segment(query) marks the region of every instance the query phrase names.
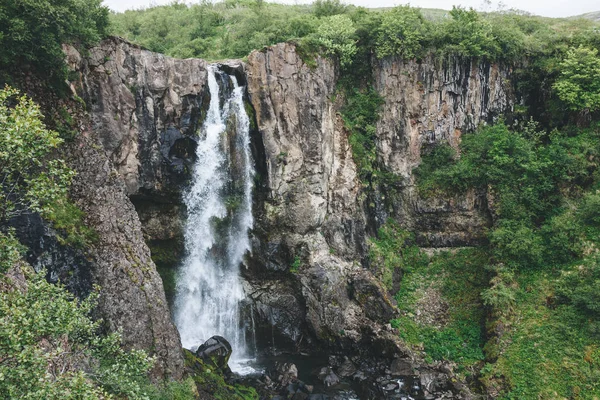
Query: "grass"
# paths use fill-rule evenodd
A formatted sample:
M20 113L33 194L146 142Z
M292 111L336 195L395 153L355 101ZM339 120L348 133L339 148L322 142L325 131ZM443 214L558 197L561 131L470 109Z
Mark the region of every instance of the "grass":
M415 269L406 271L403 277L401 290L395 295L401 314L400 318L391 322L393 326L399 329L401 338L414 349L422 351L427 362L446 360L458 363L457 371L464 376L473 375L483 360L484 331L483 327L484 313L479 293L488 281L487 274L482 264L485 260L485 255L481 250L467 249L455 253L443 252L432 257L429 263ZM436 318L429 319L434 314Z
M504 323L511 327L501 339L501 349L497 362L486 366L482 379L485 384L503 387L500 398L507 399L550 398L596 399L600 394L600 345L597 338L589 334L586 328L587 321L572 306L565 304L555 305L553 300L556 289L561 280L560 274L541 271L529 271L519 274L516 279L518 284L514 311Z

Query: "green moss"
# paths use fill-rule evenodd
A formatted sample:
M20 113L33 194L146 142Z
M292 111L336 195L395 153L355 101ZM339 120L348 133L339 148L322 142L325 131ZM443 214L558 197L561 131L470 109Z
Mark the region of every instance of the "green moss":
M148 242L152 259L156 265L158 273L161 277L167 300L169 304L172 304L176 290L176 286L177 268L184 250L184 246L182 240L154 240Z
M257 125L256 116L254 108L250 102L246 99L244 99L244 106L245 110L250 122L250 129L251 131L255 131L258 129Z
M228 400L232 399L247 400L258 400L258 395L256 389L237 384L230 384L226 382L222 374L209 366L201 359L191 352L184 349L184 353L185 365L198 388L199 391L208 393L213 396L216 400Z
M290 272L295 273L297 273L302 265L302 263L301 259L297 254L294 258L293 262L290 266Z
M464 250L454 254L442 253L433 257L429 263L417 265L407 269L403 277L401 289L395 296L402 316L392 321L392 325L399 329L401 338L416 350L423 349L426 360L430 362L444 360L457 363L456 371L464 376L473 375L484 358L483 349L485 337L483 326L484 312L479 293L487 282L487 273L481 266L485 259L485 253L475 250ZM437 309L436 315L432 315L432 322L428 324L427 319L418 319L414 316L425 311L419 308L434 302L447 305L447 312ZM428 297L430 293L434 293L433 297Z
M398 223L391 219L379 229L377 237L369 240L369 256L372 267L379 279L386 287L391 292L394 286L393 277L420 267L427 263L427 256L418 249L413 243L413 238L410 233L402 229Z

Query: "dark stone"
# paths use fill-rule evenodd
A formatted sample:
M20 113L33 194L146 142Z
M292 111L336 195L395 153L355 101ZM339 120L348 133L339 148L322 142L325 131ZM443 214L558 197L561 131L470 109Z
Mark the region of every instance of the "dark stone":
M405 376L412 375L414 374L413 369L411 363L401 359L395 359L392 363L390 367L390 371L391 375L396 376Z
M337 374L341 377L346 377L354 375L356 373L357 369L353 363L347 358L346 358L344 362L342 364L337 370Z
M65 285L68 291L80 298L86 298L91 292L93 284L91 272L92 266L81 249L63 244L58 240L61 233L55 230L36 213L24 213L10 220L9 225L15 229L15 233L21 244L27 246L26 261L38 272L46 270L46 280L51 283L61 283Z
M283 386L289 386L289 384L296 381L298 377L298 370L295 364L291 363L281 362L275 362L275 370L276 380Z
M339 377L334 373L332 369L328 367L323 367L319 373L319 377L327 387L333 386L338 384L340 381Z
M378 284L372 276L363 273L355 275L351 285L351 292L352 298L358 302L363 308L368 318L374 321L383 322L388 322L395 317L396 311L392 305L384 294L385 290Z
M195 354L207 363L212 365L220 370L224 370L228 368L228 361L231 355L232 351L231 345L229 343L225 338L216 335L209 339L196 350Z

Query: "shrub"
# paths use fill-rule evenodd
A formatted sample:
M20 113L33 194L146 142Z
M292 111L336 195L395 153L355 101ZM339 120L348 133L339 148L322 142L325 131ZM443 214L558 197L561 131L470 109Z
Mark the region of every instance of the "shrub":
M568 105L572 111L594 111L600 109L600 82L598 78L600 75L600 58L598 55L598 50L579 46L580 47L570 49L560 64L560 76L553 87L556 91L560 99Z
M110 394L139 400L146 396L143 388L147 381L147 374L154 361L141 350L124 351L121 347L121 338L117 333L106 336L99 335L100 321L94 322L88 317L96 301L95 295L84 301L75 300L62 286L47 283L42 275L26 271L27 289L11 288L0 293L0 392L1 398L72 399L111 398ZM7 249L2 242L3 252Z
M375 49L377 57L381 58L392 55L396 55L408 59L420 56L428 45L427 41L429 37L432 24L424 19L419 9L413 8L409 6L398 6L392 10L383 14L381 20L381 24L378 29Z
M323 18L314 35L315 42L326 50L327 54L336 55L338 56L342 67L350 65L357 51L355 36L356 30L354 23L349 16L341 14Z
M108 25L108 8L101 5L103 0L3 0L0 4L0 46L2 50L0 54L0 69L5 68L12 69L21 68L23 64L30 64L40 73L54 75L64 79L66 75L66 69L64 65L64 55L61 47L63 43L71 43L85 47L95 42L105 35Z
M473 9L466 10L460 7L453 7L449 14L452 18L439 25L435 33L436 37L436 47L443 50L446 54L454 54L466 57L487 57L491 59L497 58L501 53L500 47L493 33L492 25Z

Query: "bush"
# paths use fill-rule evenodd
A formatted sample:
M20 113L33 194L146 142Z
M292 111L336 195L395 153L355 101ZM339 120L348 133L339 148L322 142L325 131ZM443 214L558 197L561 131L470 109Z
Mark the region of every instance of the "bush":
M110 398L110 394L133 399L145 398L143 387L147 384L147 374L154 360L138 349L127 352L122 349L120 337L117 333L102 337L99 332L100 321L94 322L88 317L95 304L95 295L84 301L75 300L62 286L47 283L41 274L26 271L27 289L11 288L0 293L0 392L1 398L68 399L83 399ZM3 252L6 248L2 242Z
M314 35L314 39L315 43L321 46L325 49L327 54L338 56L342 67L350 65L357 51L355 36L356 30L353 22L349 16L341 14L323 18Z
M56 199L65 197L74 172L66 166L62 160L48 158L54 152L62 142L57 132L46 129L42 121L42 115L37 105L30 99L25 96L19 96L19 92L8 87L0 91L0 157L2 184L0 191L0 221L5 222L9 219L27 210L31 210L43 213L49 212L51 203Z
M64 55L61 47L63 43L71 43L85 47L95 42L105 35L108 25L108 8L101 5L103 0L3 0L0 4L0 46L2 50L0 54L0 69L17 69L22 68L23 64L31 64L39 73L62 78L66 78L66 69L64 65Z
M486 57L492 59L498 58L501 54L500 46L493 33L492 25L473 9L466 10L460 7L453 7L449 14L451 18L440 25L436 31L436 47L443 50L447 54L453 54L465 57Z
M600 58L598 55L598 50L579 46L580 47L570 49L560 64L560 76L553 87L556 91L560 99L568 105L571 110L578 111L586 110L592 112L600 109L600 82L598 78L600 75Z
M17 90L7 87L0 91L0 163L2 167L0 174L2 181L0 188L0 224L5 224L12 218L26 212L38 212L47 220L53 223L55 228L66 234L60 238L63 243L83 247L94 240L96 232L82 223L83 212L68 200L67 192L75 173L62 159L56 157L56 153L63 141L57 132L47 129L42 121L43 117L38 106L28 97L20 95Z
M383 100L376 90L371 87L365 90L354 89L346 91L346 103L341 112L344 123L346 128L350 133L349 141L352 148L352 152L359 176L364 183L371 181L373 174L377 172L376 159L376 148L375 144L376 136L376 125L383 102Z
M392 10L383 14L381 18L381 23L376 35L377 37L375 49L377 57L381 58L392 55L396 55L406 59L414 58L420 56L428 46L427 40L429 39L432 24L424 19L419 9L413 8L409 6L398 6Z

